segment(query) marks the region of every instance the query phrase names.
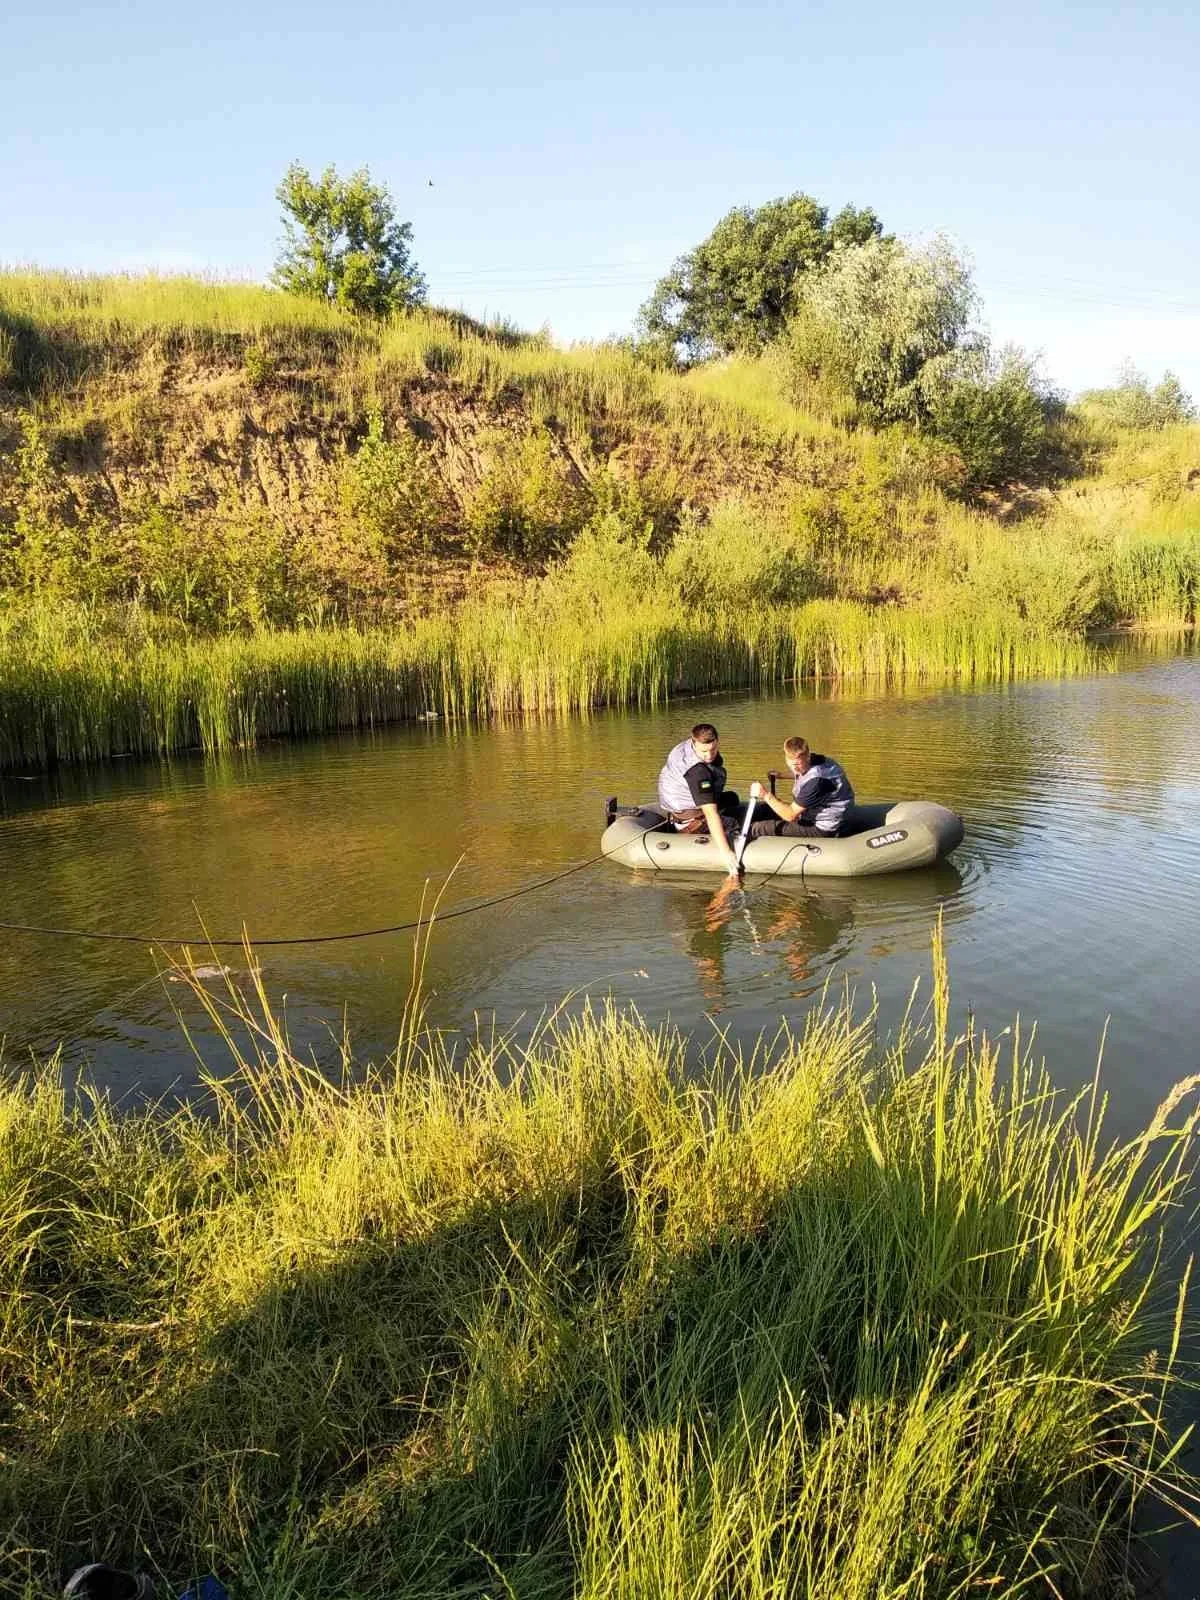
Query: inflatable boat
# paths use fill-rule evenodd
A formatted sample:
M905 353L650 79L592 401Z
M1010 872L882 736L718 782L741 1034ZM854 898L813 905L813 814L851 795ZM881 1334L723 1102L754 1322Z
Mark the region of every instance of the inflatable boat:
M771 836L749 840L741 862L746 875L792 876L805 878L870 876L925 866L947 857L961 842L965 832L959 815L934 802L911 800L893 803L857 804L849 808L837 836L814 838ZM726 865L706 834L679 834L659 810L650 805L622 808L611 798L606 809L607 824L600 846L605 855L629 868L726 873Z

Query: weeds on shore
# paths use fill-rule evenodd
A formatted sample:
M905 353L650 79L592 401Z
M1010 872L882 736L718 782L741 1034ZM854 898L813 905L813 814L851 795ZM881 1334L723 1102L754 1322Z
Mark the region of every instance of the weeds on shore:
M547 338L432 310L373 323L262 287L189 279L0 271L0 700L0 767L250 743L264 735L372 725L433 711L444 717L540 714L821 676L979 681L1090 668L1089 630L1125 625L1179 629L1195 625L1200 566L1200 428L1179 425L1138 438L1092 429L1092 476L989 508L955 500L955 463L909 429L854 430L795 406L770 359L728 360L682 376L652 370L616 344L556 350ZM455 417L452 440L414 413L437 388ZM266 504L253 449L278 436L274 501Z
M1098 659L1082 641L1063 635L1047 636L1008 617L932 616L832 602L720 612L681 620L675 607L651 602L586 618L533 601L523 604L466 606L453 616L414 621L406 629L320 629L194 640L159 638L132 615L123 631L110 631L85 609L45 606L0 613L0 770L103 759L117 753L164 754L197 747L213 754L269 737L378 726L434 713L441 718L485 718L586 712L599 706L658 705L674 695L822 677L996 682L1034 674L1084 671Z
M1195 1153L1197 1080L1180 1083L1138 1139L1109 1144L1100 1090L1064 1099L1019 1046L948 1034L948 992L938 949L931 1010L883 1049L847 1000L742 1059L719 1041L705 1070L685 1069L682 1039L613 1008L558 1013L523 1047L491 1037L455 1049L408 1011L395 1059L330 1080L296 1057L254 967L213 987L190 972L194 1001L225 1034L230 1064L204 1107L119 1113L103 1096L66 1095L53 1069L0 1090L1 1586L6 1594L49 1595L60 1567L100 1555L153 1568L175 1593L190 1573L213 1569L240 1592L269 1596L691 1597L869 1599L1126 1595L1134 1515L1154 1503L1191 1516L1196 1499L1168 1421L1184 1295L1162 1250L1167 1219L1189 1192Z

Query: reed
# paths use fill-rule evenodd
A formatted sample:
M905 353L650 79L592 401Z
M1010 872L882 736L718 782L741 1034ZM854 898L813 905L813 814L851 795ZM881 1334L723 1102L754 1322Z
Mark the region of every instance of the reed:
M716 362L684 376L652 371L616 344L554 349L546 338L432 309L375 323L249 283L0 271L0 396L14 421L0 482L0 768L196 747L217 751L267 735L375 725L433 711L450 718L545 714L816 677L981 681L1094 668L1091 629L1192 627L1200 578L1200 427L1095 436L1093 472L1056 491L1037 490L1016 521L949 499L944 462L912 431L851 429L793 404L782 370L769 359ZM373 523L347 489L364 416L385 414L393 451L390 512ZM504 480L528 525L507 543L478 512L495 439L508 440L534 509ZM266 509L252 488L259 466L238 458L250 406L254 435L299 441ZM408 420L437 409L463 417L461 448L432 444L415 473ZM497 600L478 587L553 556L543 582ZM405 605L427 609L468 583L472 596L457 613L378 626ZM202 435L225 466L217 474L195 450ZM269 632L333 616L350 626ZM571 585L592 599L571 609ZM380 503L378 472L366 492Z
M442 718L489 718L586 712L601 706L656 705L676 695L834 677L895 683L934 680L976 683L1095 669L1097 654L1076 637L1044 634L1007 616L925 615L837 602L713 613L682 621L678 605L662 599L583 618L548 607L535 595L524 603L467 605L452 618L424 619L393 630L319 629L206 639L161 638L131 626L117 633L84 608L26 606L0 613L0 770L99 760L116 753L165 754L195 747L215 753L264 738L379 726L434 712Z
M53 1067L0 1088L0 1263L5 1471L0 1477L0 1589L32 1599L55 1592L58 1569L99 1555L149 1568L175 1594L193 1572L214 1570L237 1592L271 1597L664 1596L878 1600L1050 1594L1080 1600L1128 1593L1142 1506L1195 1511L1195 1494L1169 1423L1183 1292L1165 1245L1168 1216L1189 1201L1195 1153L1197 1080L1180 1084L1139 1138L1109 1142L1101 1091L1061 1097L1023 1049L947 1032L948 994L939 956L931 1009L884 1049L847 1000L743 1058L719 1039L704 1069L685 1063L684 1040L612 1007L556 1012L524 1046L489 1035L456 1050L409 1011L394 1059L325 1076L294 1056L248 951L246 971L214 986L181 969L230 1054L204 1105L120 1113L104 1095L68 1094Z

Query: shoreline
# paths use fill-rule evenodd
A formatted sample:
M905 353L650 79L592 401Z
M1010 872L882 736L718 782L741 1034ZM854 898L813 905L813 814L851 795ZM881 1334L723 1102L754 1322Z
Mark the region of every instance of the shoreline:
M1197 1079L1179 1084L1140 1136L1104 1147L1101 1090L1059 1097L1025 1052L974 1034L951 1038L945 961L936 936L929 1020L884 1046L848 1001L812 1012L800 1031L775 1038L768 1070L726 1047L701 1081L685 1069L679 1036L612 1005L465 1057L424 1027L412 996L394 1058L330 1082L293 1057L255 982L210 994L194 968L176 969L226 1037L229 1071L211 1085L216 1114L69 1102L53 1070L0 1087L5 1137L23 1160L0 1174L0 1199L12 1199L0 1299L21 1404L9 1409L0 1507L11 1536L3 1582L49 1595L55 1567L93 1550L152 1569L174 1593L197 1570L244 1588L265 1565L292 1594L522 1592L536 1577L542 1594L706 1591L716 1572L829 1594L902 1587L935 1567L951 1585L1016 1596L1033 1559L1070 1595L1143 1570L1135 1519L1167 1497L1193 1508L1197 1499L1161 1407L1173 1391L1183 1292L1158 1245L1194 1180Z
M481 605L447 622L437 619L405 631L333 629L126 646L50 620L30 643L11 629L0 640L0 772L17 775L129 757L165 757L193 749L214 755L269 739L425 721L491 721L513 716L586 714L599 709L664 703L677 697L803 682L1002 682L1024 677L1095 671L1101 659L1088 642L1073 635L1046 633L1012 617L942 615L815 600L800 606L727 613L700 627L681 626L668 608L647 608L641 615L601 618L586 629L573 616L527 610L498 614Z

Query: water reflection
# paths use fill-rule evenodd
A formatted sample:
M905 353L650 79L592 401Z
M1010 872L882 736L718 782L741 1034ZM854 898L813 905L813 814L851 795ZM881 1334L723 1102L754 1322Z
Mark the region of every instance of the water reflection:
M898 693L869 684L790 695L713 697L693 706L488 728L442 724L269 747L219 763L189 760L0 782L0 920L187 932L200 912L211 929L267 935L376 926L413 917L427 880L437 884L461 857L450 901L501 893L595 855L605 795L648 796L664 752L702 712L718 721L735 786L777 761L780 738L795 729L844 762L863 800L925 795L963 814L968 837L949 867L863 881L749 880L744 896L717 893L721 881L628 872L607 863L437 932L428 972L432 1020L468 1029L477 1015L520 1029L570 990L634 1001L649 1019L704 1029L705 1012L741 1041L801 1015L832 975L878 994L884 1023L902 1010L915 979L927 977L929 929L943 912L956 1001L996 1032L1019 1013L1037 1021L1054 1076L1070 1084L1090 1075L1106 1016L1111 1015L1106 1071L1118 1106L1136 1121L1194 1061L1200 1004L1179 974L1200 937L1200 662L1192 655L1128 658L1121 673L966 691L925 687ZM0 938L0 1029L12 1062L71 1038L70 1063L91 1063L102 1082L152 1093L196 1073L162 985L143 985L153 968L146 948L10 939ZM363 1055L381 1055L394 1043L409 970L408 940L400 938L263 951L269 992L286 1003L298 1037L321 1052L346 1020Z
M669 931L672 944L685 953L693 969L704 1010L714 1015L743 1007L763 989L786 1001L801 1001L817 993L853 949L858 951L868 972L877 963L903 952L925 959L932 929L940 913L949 925L970 915L974 906L964 890L964 876L951 861L929 869L869 879L822 879L818 885L796 880L749 880L744 887L723 879L716 890L690 876L660 874L637 885L657 900L656 915Z

